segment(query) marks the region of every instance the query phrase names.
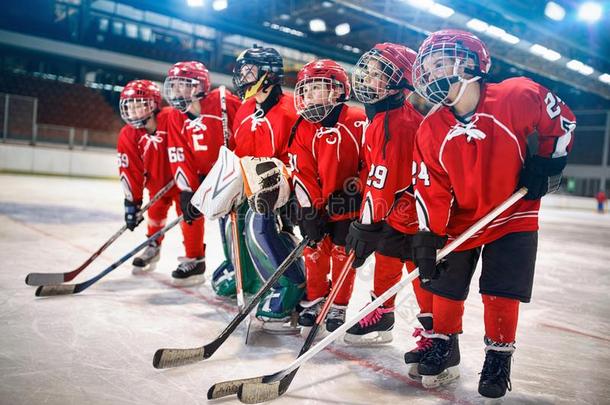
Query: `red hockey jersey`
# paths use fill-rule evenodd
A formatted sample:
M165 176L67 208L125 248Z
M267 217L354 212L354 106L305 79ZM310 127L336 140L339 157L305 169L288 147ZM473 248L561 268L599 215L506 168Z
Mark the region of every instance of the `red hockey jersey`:
M340 113L336 124L330 128L324 127L319 123L312 123L302 120L296 131L294 140L289 148L290 164L294 189L297 199L302 207L314 207L321 210L326 204L329 196L335 191L343 189L347 179L358 176L360 156L360 150L363 139L363 132L366 116L361 109L344 105ZM349 213L340 217L331 217L331 221L349 218Z
M179 189L183 191L195 191L200 183L200 177L206 175L210 170L218 157L220 147L225 144L221 113L220 96L219 89L214 89L204 99L200 100L201 106L201 113L197 118L191 119L187 114L174 110L170 113L167 127L168 135L168 155L171 169ZM238 98L231 93L226 91L226 100L229 132L237 110L241 104Z
M171 181L172 177L167 154L167 139L166 124L171 108L165 107L156 115L157 131L153 134L148 134L144 128L136 129L128 125L123 126L119 134L117 148L120 179L126 199L133 201L142 201L144 187L148 189L151 194L155 193Z
M529 79L520 77L509 79L497 84L483 84L481 92L481 98L475 111L467 123L459 122L450 109L443 107L427 116L418 131L413 169L420 228L453 238L457 237L470 226L504 201L516 191L521 170L527 155L527 142L530 135L538 136L538 155L545 157L564 157L572 147L575 117L571 110L553 93ZM540 201L520 200L461 246L457 250L465 250L491 242L508 233L537 230Z
M411 186L411 166L416 132L422 120L421 115L410 103L406 102L401 106L387 111L379 112L375 115L365 131L365 141L363 149L363 158L368 172L365 183L363 195L363 205L361 211L360 221L365 224L384 220L395 229L403 233L414 234L417 230L417 216L413 196L407 189ZM386 114L389 139L386 143Z
M280 94L278 102L265 113L256 107L256 100L252 98L244 102L237 112L233 127L235 146L234 152L240 157L248 156L259 157L276 157L288 165L288 140L291 128L298 118L294 107L293 96L288 94Z

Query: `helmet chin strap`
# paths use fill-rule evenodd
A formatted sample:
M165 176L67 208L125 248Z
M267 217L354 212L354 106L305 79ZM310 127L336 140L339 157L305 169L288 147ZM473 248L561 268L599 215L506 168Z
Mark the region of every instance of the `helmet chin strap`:
M457 96L452 102L448 103L443 102L444 106L452 107L458 103L465 92L468 85L477 81L482 78L479 76L475 76L469 79L464 79L458 72L460 62L460 58L456 58L453 69L453 77L458 77L458 83L460 84L460 88Z

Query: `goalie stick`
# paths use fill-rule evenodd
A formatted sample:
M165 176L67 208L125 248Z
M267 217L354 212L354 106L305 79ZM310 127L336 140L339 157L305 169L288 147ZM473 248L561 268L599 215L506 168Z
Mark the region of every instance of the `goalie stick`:
M41 285L37 289L35 295L38 296L50 296L76 294L86 289L108 274L148 245L151 241L155 240L160 236L164 234L180 222L182 221L182 216L179 216L160 230L151 236L128 253L115 262L103 271L94 277L81 283L73 284Z
M257 377L227 381L214 384L208 391L208 399L214 399L233 394L238 394L241 402L246 403L257 403L269 401L277 398L287 391L299 367L325 348L351 327L358 322L393 295L412 282L419 274L417 267L413 272L375 299L337 329L320 341L312 348L301 355L284 369L275 373ZM504 202L474 224L458 237L438 252L437 262L445 257L504 211L523 197L527 192L527 188L521 188Z
M286 258L280 265L271 278L269 278L257 293L244 308L240 310L236 316L218 336L218 337L211 342L201 347L185 349L160 349L156 351L153 360L153 366L158 369L175 367L193 363L206 359L212 356L215 352L249 314L266 292L268 292L290 266L296 260L302 255L303 250L310 240L305 237Z
M127 230L127 226L123 225L120 230L113 235L95 252L82 264L73 271L61 273L30 273L26 276L25 283L31 286L37 286L59 284L73 280L78 275L96 259L115 241ZM174 186L174 180L172 180L155 194L151 200L141 209L140 214L145 212L156 202Z
M231 228L233 240L234 270L236 290L238 308L241 312L245 306L245 300L243 286L242 270L240 252L238 226L238 218L236 210L234 209L230 212L231 224ZM228 116L226 104L226 89L224 85L219 87L220 97L221 115L224 143L227 148L229 148L229 141L230 135L228 125ZM247 344L250 327L250 318L248 318L246 327L245 344Z

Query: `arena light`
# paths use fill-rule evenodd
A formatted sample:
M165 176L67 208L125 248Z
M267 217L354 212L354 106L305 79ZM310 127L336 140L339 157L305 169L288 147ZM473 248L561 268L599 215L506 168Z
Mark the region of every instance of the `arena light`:
M342 36L346 35L350 33L351 28L349 23L340 23L342 24L338 24L335 28L335 32L337 36Z
M610 84L610 74L604 73L605 74L601 74L598 78L601 82L608 84Z
M214 0L212 4L212 8L216 11L221 11L227 8L228 6L228 1L226 0Z
M317 18L309 21L309 27L312 32L322 32L326 31L326 24L324 20Z
M554 2L551 1L546 4L545 11L545 15L550 19L557 21L562 21L565 17L566 12L564 8L558 4Z
M566 67L570 69L578 72L586 76L592 75L591 74L595 71L592 67L585 64L580 61L576 60L570 60L570 61L566 63Z
M474 18L473 18L466 23L467 27L473 30L480 32L484 32L489 28L489 24L481 20Z
M427 11L439 17L444 18L448 18L456 12L451 8L444 5L438 3L434 3Z
M602 7L600 4L593 2L586 2L579 7L578 14L578 18L589 23L593 23L597 21L601 18L602 14Z
M190 7L203 7L204 5L204 0L187 0L187 5Z
M534 54L542 57L550 61L556 61L560 59L561 58L561 54L551 49L550 49L538 44L535 44L530 47L530 52Z

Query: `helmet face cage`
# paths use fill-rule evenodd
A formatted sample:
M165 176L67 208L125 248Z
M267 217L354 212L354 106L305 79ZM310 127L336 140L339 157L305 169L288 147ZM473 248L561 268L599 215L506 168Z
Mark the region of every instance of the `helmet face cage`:
M399 84L402 77L402 73L399 68L388 59L374 49L367 52L360 58L355 67L352 76L352 86L355 97L361 102L365 104L371 104L384 99L390 94L390 90L399 88Z
M164 82L163 93L166 100L172 107L184 113L188 110L193 101L200 99L204 96L204 91L200 85L200 81L195 79L175 76L168 76Z
M453 42L443 42L434 44L420 51L417 56L413 70L413 82L416 92L433 104L447 103L452 84L460 82L466 83L478 80L482 74L478 67L478 54Z
M250 63L244 60L238 62L234 69L233 81L234 88L240 98L244 98L247 90L258 82L261 77L261 70L258 65Z
M307 78L298 82L295 87L295 94L294 101L296 112L306 120L310 122L315 123L322 121L333 109L336 106L346 99L346 90L342 82L326 77L314 77L312 78Z
M121 118L129 125L134 128L142 128L158 108L156 101L151 98L121 98L119 104Z

